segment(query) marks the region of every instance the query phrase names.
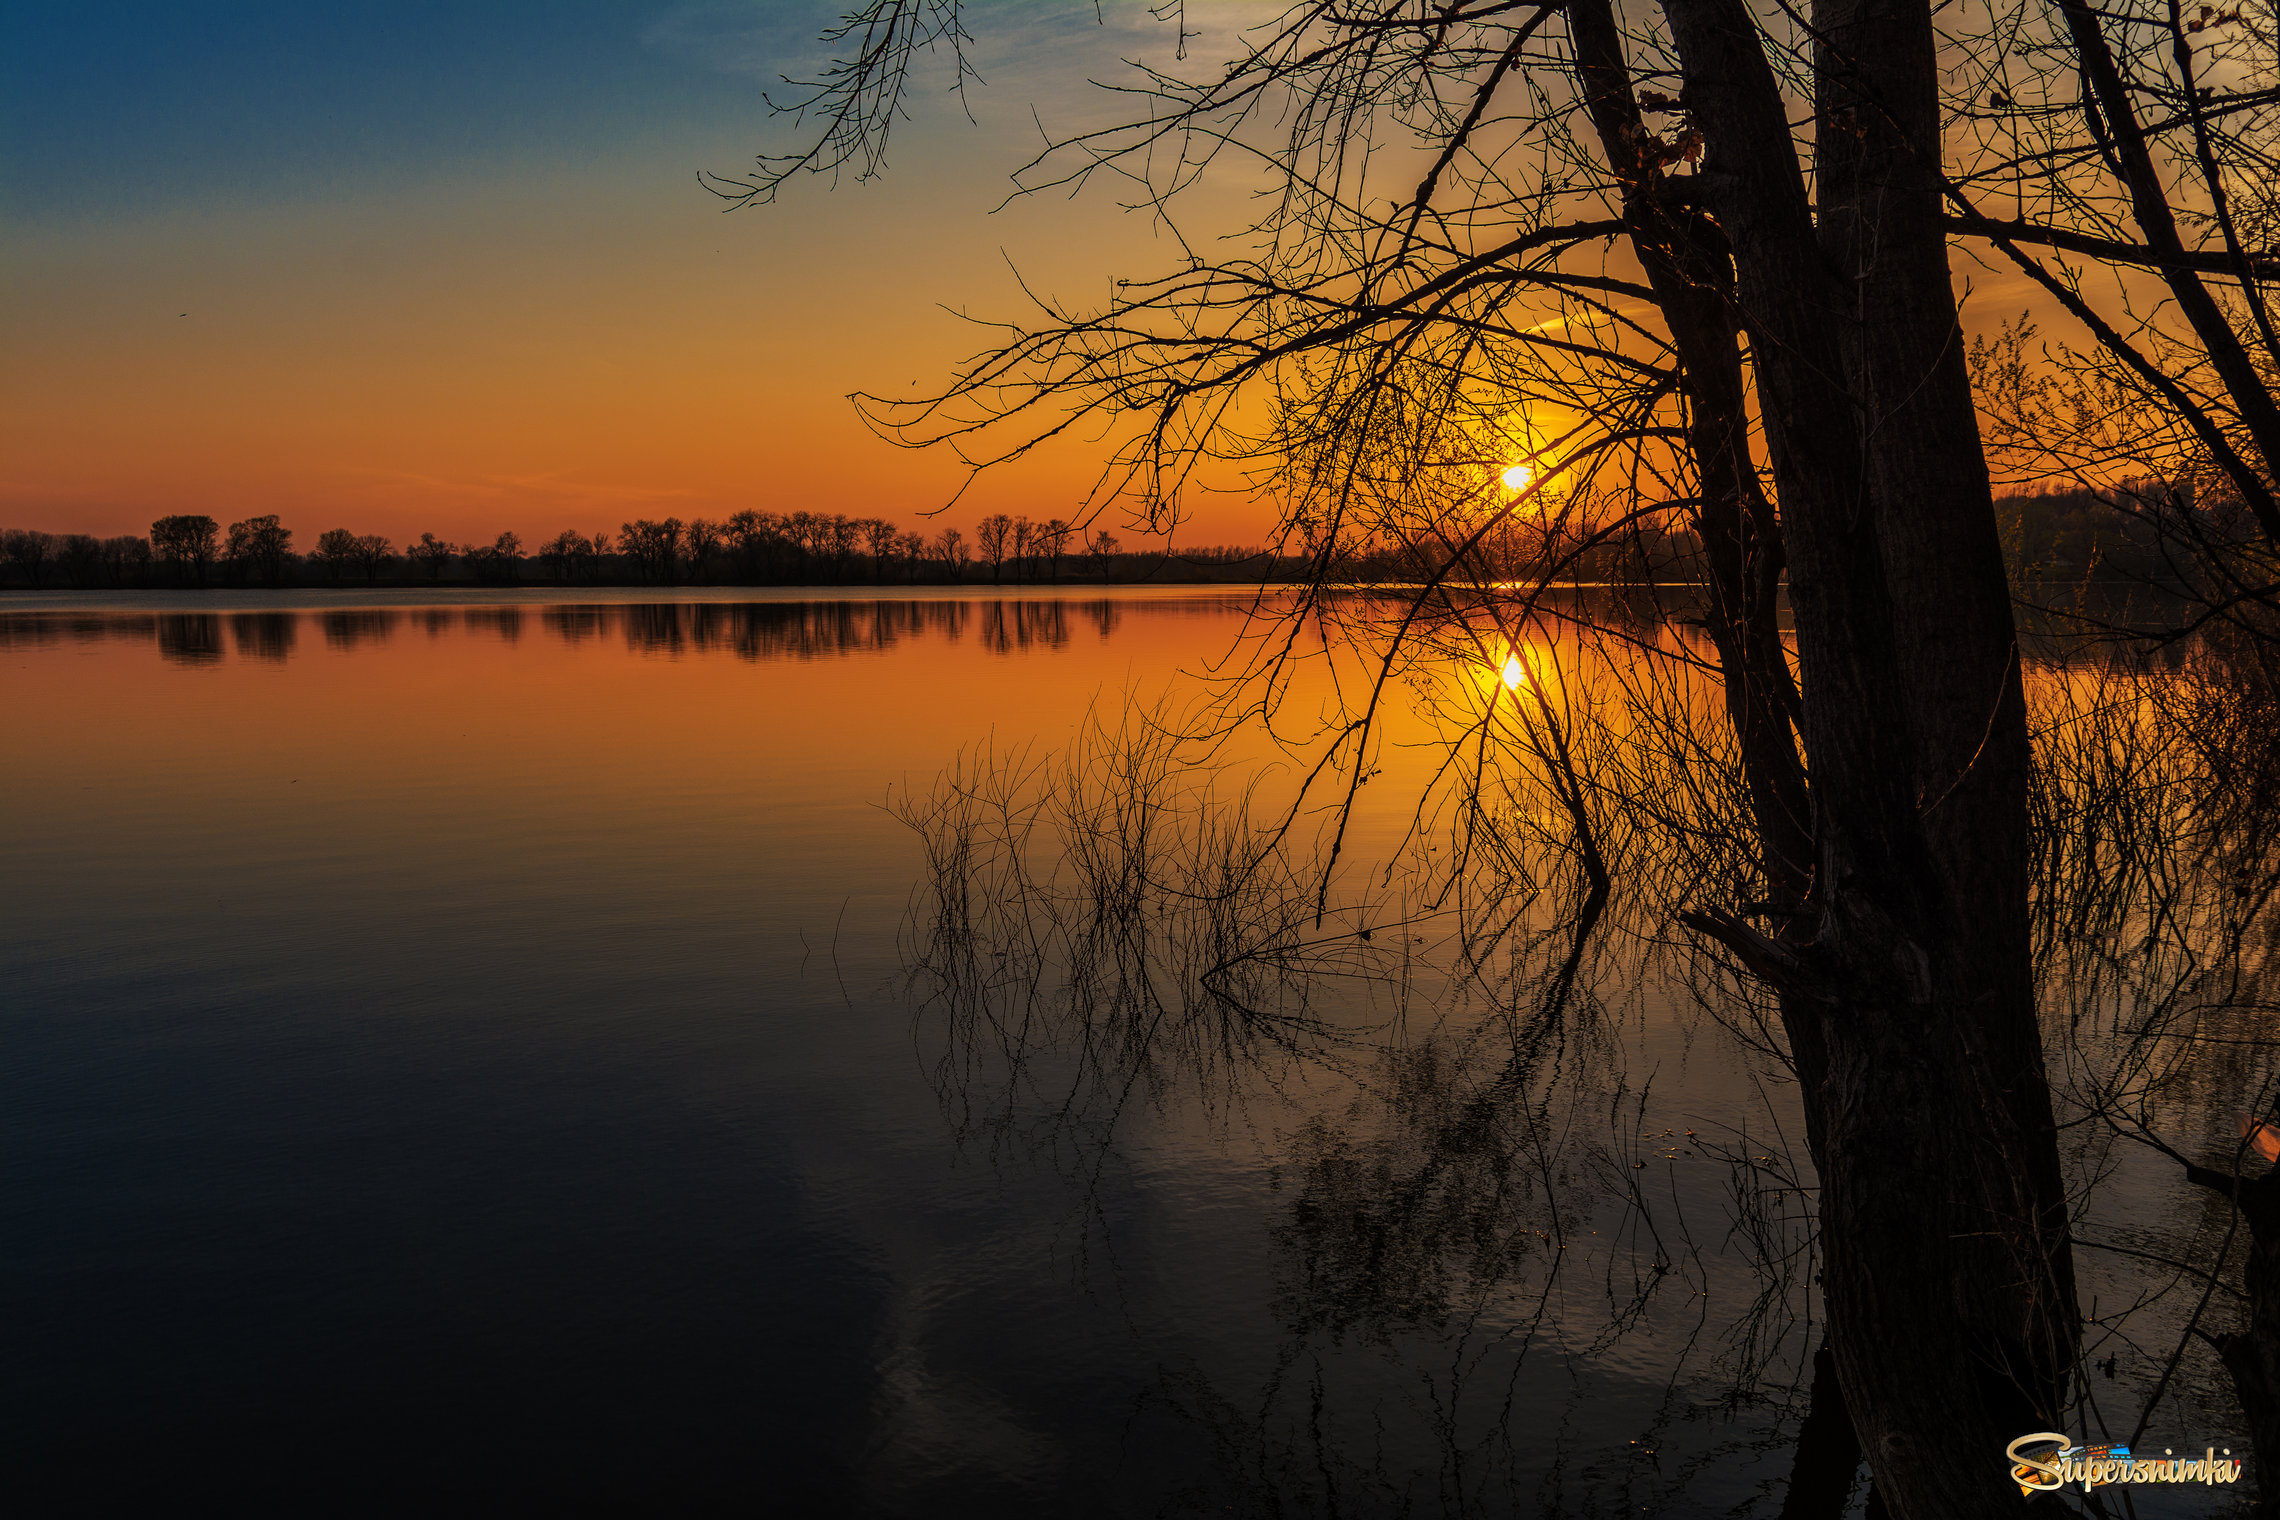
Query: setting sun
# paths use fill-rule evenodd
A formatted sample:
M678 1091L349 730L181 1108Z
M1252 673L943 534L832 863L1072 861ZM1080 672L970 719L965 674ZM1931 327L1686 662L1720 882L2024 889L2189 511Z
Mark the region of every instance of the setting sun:
M1507 490L1515 492L1525 489L1534 479L1534 472L1528 464L1515 464L1504 470L1501 476L1502 483Z
M1518 688L1526 678L1525 666L1516 652L1509 656L1502 669L1502 679L1508 688Z

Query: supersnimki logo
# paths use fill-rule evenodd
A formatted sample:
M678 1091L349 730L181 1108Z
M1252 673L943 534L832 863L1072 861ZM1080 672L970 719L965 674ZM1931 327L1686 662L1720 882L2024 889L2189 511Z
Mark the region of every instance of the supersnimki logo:
M2159 1456L2134 1452L2125 1444L2083 1445L2063 1433L2041 1432L2018 1437L2005 1448L2011 1477L2026 1496L2079 1483L2085 1492L2107 1485L2169 1483L2231 1484L2239 1479L2244 1462L2231 1456L2230 1449L2206 1448L2203 1454L2180 1457L2165 1447Z

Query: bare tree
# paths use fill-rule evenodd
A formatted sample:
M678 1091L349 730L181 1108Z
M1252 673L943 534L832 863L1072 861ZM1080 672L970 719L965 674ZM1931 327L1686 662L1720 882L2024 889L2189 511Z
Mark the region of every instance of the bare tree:
M903 560L907 582L916 584L919 569L927 556L927 543L923 536L914 532L901 532L893 540L893 552Z
M1010 554L1017 581L1028 578L1026 563L1028 558L1037 547L1036 529L1025 515L1019 515L1014 518L1010 534L1011 545Z
M290 529L285 528L277 514L263 514L229 525L222 558L233 576L239 578L257 575L272 588L281 585L292 558Z
M438 539L431 533L423 532L417 543L407 547L407 558L433 581L440 581L452 558L461 551L447 541Z
M506 584L519 580L521 563L521 541L518 534L508 531L500 534L490 546L470 546L461 551L478 581L496 584Z
M689 567L690 578L694 581L702 581L712 560L720 554L723 543L722 526L704 518L692 518L685 528L684 548Z
M863 519L859 525L863 538L865 549L872 561L874 581L883 581L898 532L894 525L882 519Z
M55 560L68 582L76 588L91 588L100 582L103 568L102 548L99 540L88 534L68 534L60 537L55 543Z
M1040 554L1047 562L1047 579L1058 582L1059 562L1066 551L1073 528L1062 519L1053 518L1034 529L1034 542Z
M1104 528L1094 533L1086 546L1087 552L1093 563L1095 572L1104 583L1109 579L1113 560L1119 549L1119 540Z
M312 557L324 566L331 580L337 584L346 570L356 563L359 555L357 536L347 529L333 529L320 534Z
M11 568L29 585L36 588L44 582L53 546L51 535L35 530L10 529L0 534L0 554Z
M143 585L148 581L153 559L152 547L148 539L140 535L119 535L104 540L102 546L104 571L111 584L122 587Z
M353 560L365 573L368 584L376 583L378 576L393 552L393 542L384 535L366 534L355 538Z
M642 578L654 582L671 582L678 574L683 528L681 520L671 517L661 520L638 519L621 525L619 536L621 550L634 564Z
M204 585L211 565L216 556L219 527L213 518L200 514L177 514L160 518L151 525L150 541L160 562L169 566L178 579Z
M863 524L843 514L834 513L821 520L822 540L830 557L832 578L837 582L847 579L856 547L864 533Z
M1013 549L1014 519L1002 512L984 517L977 525L977 540L982 556L990 566L993 585L1002 583L1003 566L1009 552Z
M1192 257L1163 278L1124 281L1100 311L1042 305L933 398L866 398L870 417L915 445L946 444L983 470L1088 417L1118 440L1100 489L1168 528L1197 469L1215 460L1259 471L1310 567L1297 618L1357 571L1384 565L1420 588L1378 649L1379 673L1340 728L1349 803L1390 677L1429 618L1486 606L1510 648L1550 578L1585 555L1686 528L1756 853L1751 894L1683 907L1680 920L1776 1005L1782 1046L1803 1087L1826 1265L1833 1427L1857 1433L1884 1505L1900 1516L1988 1512L2008 1497L2000 1466L1953 1460L2059 1418L2075 1366L2079 1310L2029 942L2029 744L2017 641L1949 262L1951 238L2000 255L2042 282L2258 520L2270 477L2254 344L2270 345L2255 224L2238 209L2273 178L2254 131L2270 92L2220 102L2192 50L2213 13L2146 10L2138 83L2100 60L2116 14L2064 6L2064 60L2014 46L2035 15L1977 12L1944 42L1925 0L1820 0L1809 17L1735 0L1671 0L1620 20L1608 3L1350 7L1304 0L1260 26L1223 67L1138 73L1130 118L1056 142L1023 172L1033 191L1119 175L1178 233L1180 193L1217 161L1242 157L1265 175L1264 212L1238 254ZM959 38L957 6L874 0L850 24L865 49L815 84L827 144L744 183L760 200L795 169L878 162L901 76L883 36ZM2209 383L2180 385L2152 327L2118 328L2029 248L2160 275L2186 328L2169 342ZM1978 58L1974 94L2020 127L2079 120L2088 145L1989 150L1957 172L1945 152L1978 128L1939 87ZM2180 161L2203 165L2193 192L2133 143L2131 116L2157 102ZM1499 587L1516 523L1537 537L1535 585ZM2134 238L2095 220L2094 164L2110 168ZM2183 196L2217 248L2186 249L2156 202ZM2235 541L2204 537L2217 576L2259 592ZM2086 81L2062 112L2015 109L2028 87L2058 95ZM1013 526L999 515L980 538L997 576ZM2002 184L2022 215L1997 219L1976 196ZM1784 587L1795 610L1794 660L1775 616ZM2232 283L2236 304L2192 294L2211 277ZM1270 693L1288 641L1255 670Z

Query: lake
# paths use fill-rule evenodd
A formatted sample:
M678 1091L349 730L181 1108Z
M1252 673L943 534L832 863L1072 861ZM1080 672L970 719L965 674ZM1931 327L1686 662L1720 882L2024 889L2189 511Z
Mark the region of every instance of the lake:
M1767 1306L1765 1252L1795 1238L1801 1193L1769 1187L1760 1236L1733 1230L1734 1179L1796 1105L1675 986L1612 992L1510 1147L1430 1156L1473 1188L1429 1217L1384 1212L1419 1143L1374 1103L1397 1090L1408 1114L1460 1100L1485 1027L1461 1022L1435 919L1372 908L1435 765L1430 722L1404 707L1347 838L1345 922L1378 924L1365 974L1323 990L1300 1039L1260 1052L1205 1038L1183 1059L1099 1059L1041 1023L1033 1055L961 1032L918 970L929 920L927 838L902 815L964 757L1066 751L1096 715L1194 690L1244 634L1250 601L1221 589L969 591L947 595L414 593L2 598L5 1044L0 1061L0 1441L12 1490L38 1510L741 1511L894 1516L1745 1512L1777 1509L1815 1336L1808 1291ZM1278 750L1246 733L1219 756L1274 811L1316 733ZM2126 1163L2119 1182L2187 1229L2202 1203ZM1297 675L1286 710L1309 712L1315 672Z

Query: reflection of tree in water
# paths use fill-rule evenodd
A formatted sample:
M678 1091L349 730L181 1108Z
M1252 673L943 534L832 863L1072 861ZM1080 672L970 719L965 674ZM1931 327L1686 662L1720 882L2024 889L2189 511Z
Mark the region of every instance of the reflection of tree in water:
M646 655L727 654L750 661L817 658L888 650L915 638L959 642L979 617L985 647L995 654L1067 645L1073 617L1088 620L1105 639L1121 626L1128 609L1116 600L996 602L879 599L862 601L633 604L560 603L535 609L541 627L567 645L621 635L629 648ZM0 647L34 647L64 641L159 640L168 657L199 664L219 657L221 646L196 619L214 615L42 611L0 613ZM328 647L342 652L387 639L408 622L436 639L458 630L513 641L520 637L527 613L522 606L332 609L312 613ZM229 624L239 657L275 661L291 657L303 613L283 610L229 613ZM1217 615L1225 601L1206 598L1193 607L1170 603L1146 607L1151 615Z
M710 602L556 608L547 612L547 626L568 642L620 626L629 647L643 654L673 658L688 654L728 653L744 660L808 659L885 651L916 639L962 640L970 623L977 624L982 645L988 652L1004 654L1038 647L1056 649L1069 643L1072 616L1084 616L1107 637L1126 615L1116 602L916 600L877 600L749 603Z
M511 605L466 607L463 615L466 628L472 633L488 633L509 644L519 640L523 629L525 615L523 607Z
M1693 635L1605 607L1500 644L1455 620L1420 639L1448 669L1479 668L1482 648L1529 650L1519 683L1414 679L1418 705L1467 740L1417 813L1416 846L1385 900L1340 899L1317 925L1322 862L1304 810L1183 760L1177 725L1136 720L1059 760L968 758L931 798L905 803L930 867L907 948L946 1110L962 1140L1055 1157L1089 1189L1135 1105L1199 1100L1225 1122L1275 1132L1272 1308L1282 1347L1264 1372L1189 1364L1166 1371L1155 1405L1202 1435L1222 1466L1197 1512L1481 1514L1705 1509L1833 1515L1861 1498L1857 1452L1819 1335L1814 1175L1773 996L1757 978L1669 928L1681 910L1742 899L1754 876L1716 689L1679 678ZM2211 637L2160 660L2105 652L2030 667L2036 722L2036 952L2083 1272L2088 1341L2071 1408L2093 1440L2191 1439L2240 1427L2216 1348L2254 1372L2255 1343L2223 1338L2243 1321L2245 1227L2220 1195L2183 1189L2173 1156L2244 1155L2236 1116L2271 1112L2277 1062L2259 1019L2273 1004L2276 758L2269 648ZM1673 1127L1637 1043L1650 1004L1707 1036L1742 1065L1759 1116L1733 1129ZM1241 996L1216 983L1233 963L1260 980ZM1644 645L1676 652L1659 663L1603 655Z
M575 646L604 634L613 626L616 608L585 604L563 604L545 607L541 613L542 624L552 634L566 644Z
M985 648L999 654L1041 646L1052 649L1064 648L1070 638L1067 603L1059 602L1001 602L986 603L982 613L981 636Z
M962 762L937 793L900 804L928 851L927 912L913 922L908 968L915 991L938 1016L936 1076L961 1132L992 1146L1033 1141L1089 1172L1133 1101L1158 1101L1180 1086L1215 1104L1261 1082L1300 1054L1336 1066L1359 1036L1315 1007L1323 985L1390 986L1403 950L1356 933L1352 909L1318 908L1295 855L1253 820L1248 797L1220 795L1211 776L1179 764L1177 740L1165 726L1139 718L1118 732L1095 727L1070 754L1051 760L983 752Z
M219 662L223 655L221 619L214 614L160 614L156 620L157 643L162 657L171 662L189 665L201 665Z
M382 643L392 637L401 616L395 609L331 609L320 614L320 623L327 646L338 651L352 651L361 645Z
M147 614L90 613L8 612L0 612L0 650L11 647L40 648L66 641L90 643L113 639L146 643L156 636L157 624L154 616Z
M279 662L289 659L297 642L298 615L290 612L246 612L233 614L231 620L234 642L239 657Z

